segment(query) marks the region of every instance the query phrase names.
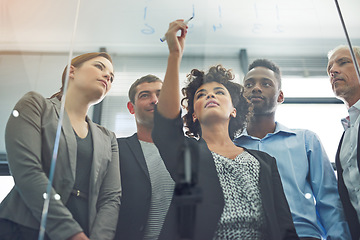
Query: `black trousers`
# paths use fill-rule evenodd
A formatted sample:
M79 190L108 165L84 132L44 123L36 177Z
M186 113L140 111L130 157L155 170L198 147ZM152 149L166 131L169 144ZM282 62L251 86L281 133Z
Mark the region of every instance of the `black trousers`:
M6 219L0 219L0 240L38 240L39 233L39 229L34 229L21 225ZM45 236L44 240L49 240L51 239L46 236Z

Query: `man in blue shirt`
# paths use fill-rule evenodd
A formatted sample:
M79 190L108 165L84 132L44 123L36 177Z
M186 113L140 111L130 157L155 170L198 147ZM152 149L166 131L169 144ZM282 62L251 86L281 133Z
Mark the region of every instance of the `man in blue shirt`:
M244 94L254 105L254 114L247 127L235 140L236 145L251 149L264 151L276 158L286 197L288 201L297 233L301 239L351 239L347 223L345 220L342 207L338 193L336 177L329 160L321 143L316 134L308 130L290 129L275 121L275 113L278 105L284 101L284 95L281 89L281 77L279 68L271 61L264 59L257 59L249 66L249 70L244 79Z
M349 116L343 119L342 122L344 129L344 133L341 139L336 156L336 163L338 178L338 186L340 196L353 239L360 239L360 233L360 172L359 168L360 164L359 139L360 111L360 84L357 76L352 58L348 46L340 45L328 53L328 64L327 71L330 78L330 81L334 94L344 102L348 110ZM360 47L352 47L359 64L360 61Z

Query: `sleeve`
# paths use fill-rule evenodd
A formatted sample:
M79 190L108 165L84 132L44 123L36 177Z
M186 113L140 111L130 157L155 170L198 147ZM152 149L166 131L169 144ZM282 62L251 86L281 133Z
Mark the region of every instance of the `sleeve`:
M121 189L121 183L119 167L119 161L118 146L115 134L111 132L111 148L112 152L111 157L112 158L107 168L107 172L104 178L99 192L99 196L97 202L97 213L93 227L90 236L90 240L111 240L114 238L116 229L119 212L120 205Z
M176 183L178 180L178 176L177 172L179 168L178 167L179 162L175 160L178 159L182 151L180 149L184 146L184 142L186 138L183 131L183 125L180 112L178 117L174 119L168 119L162 116L155 107L154 118L154 127L152 133L152 138L155 144L158 149L163 160L170 174Z
M274 192L273 195L276 199L274 201L275 206L275 210L281 235L281 239L292 240L299 239L293 221L289 206L286 198L284 192L280 176L278 170L275 158L268 156L271 160L271 169L273 188Z
M310 131L306 131L306 139L307 156L309 161L310 175L310 182L316 202L316 210L320 220L320 222L325 229L326 235L326 239L351 239L349 229L344 214L337 187L337 182L335 174L327 155L317 135Z
M42 156L42 119L46 105L45 99L40 95L31 91L20 100L13 109L17 111L18 115L12 114L8 121L5 132L5 139L6 147L10 169L15 182L16 189L20 195L23 203L18 204L25 204L33 216L40 224L44 200L43 195L46 191L48 183L48 177L44 171L42 163L46 160ZM50 238L55 240L66 239L82 230L78 223L74 220L71 214L61 201L57 200L51 199L47 218L46 231ZM50 195L54 196L56 193L53 188Z

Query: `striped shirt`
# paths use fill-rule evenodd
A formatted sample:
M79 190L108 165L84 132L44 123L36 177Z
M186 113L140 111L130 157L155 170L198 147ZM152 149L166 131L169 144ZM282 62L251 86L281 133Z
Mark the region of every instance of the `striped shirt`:
M148 221L145 229L144 240L151 240L158 239L161 230L172 198L175 184L166 168L164 163L154 143L140 141L141 146L147 165L150 178L152 192L151 199L149 215Z

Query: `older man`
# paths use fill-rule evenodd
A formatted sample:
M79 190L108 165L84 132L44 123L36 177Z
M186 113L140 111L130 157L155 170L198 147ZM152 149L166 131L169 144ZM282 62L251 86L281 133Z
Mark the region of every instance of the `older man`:
M338 178L338 185L340 197L344 207L345 213L351 232L352 238L356 240L360 238L360 171L360 158L359 137L360 133L359 129L360 119L360 85L358 77L355 70L355 66L350 53L349 47L341 45L330 51L328 55L328 63L327 72L330 77L331 86L336 96L344 102L348 110L349 116L341 120L345 131L340 141L336 157L336 162ZM360 47L353 47L357 61L360 62Z

